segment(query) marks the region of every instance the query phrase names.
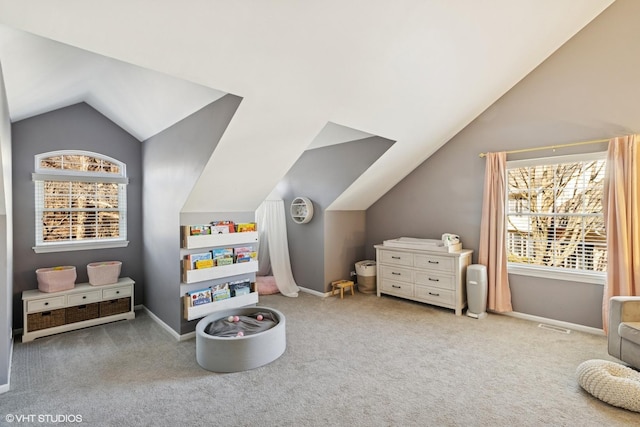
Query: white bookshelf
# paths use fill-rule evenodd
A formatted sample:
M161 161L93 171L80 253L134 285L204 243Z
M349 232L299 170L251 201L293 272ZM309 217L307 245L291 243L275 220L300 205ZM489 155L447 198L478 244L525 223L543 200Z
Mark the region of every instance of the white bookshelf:
M200 288L228 281L248 279L255 284L255 275L259 266L258 259L246 262L236 263L208 268L189 270L183 268L182 283L179 289L184 302L188 300L185 296L185 292L197 290L198 286L189 286L200 283ZM181 231L182 240L181 260L194 249L205 249L210 250L215 248L241 246L253 246L257 252L258 232L241 232L190 236L185 227ZM253 284L250 293L229 298L197 306L190 307L187 302L183 303L183 317L189 321L198 319L221 310L258 304L258 290Z
M183 232L183 249L193 249L206 248L250 244L257 244L258 240L258 232L237 232L235 233L214 234L208 235L185 236Z

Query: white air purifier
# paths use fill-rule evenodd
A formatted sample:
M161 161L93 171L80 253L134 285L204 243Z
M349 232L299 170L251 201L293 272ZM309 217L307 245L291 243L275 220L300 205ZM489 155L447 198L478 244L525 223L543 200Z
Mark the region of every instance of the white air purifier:
M467 266L466 277L467 303L468 305L467 316L478 319L481 319L487 316L486 310L487 298L487 274L485 265L475 264Z

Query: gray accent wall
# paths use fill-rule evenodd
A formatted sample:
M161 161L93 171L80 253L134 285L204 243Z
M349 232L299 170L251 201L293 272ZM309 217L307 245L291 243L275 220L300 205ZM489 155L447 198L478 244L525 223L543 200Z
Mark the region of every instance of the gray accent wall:
M0 65L0 199L0 322L0 392L8 391L10 366L13 322L12 316L13 308L12 296L13 292L13 250L12 201L11 128L2 68Z
M640 1L618 0L426 161L367 210L367 257L374 257L374 246L386 239L404 236L438 238L445 232L460 234L464 247L474 250L473 262L477 262L485 162L478 156L480 152L510 150L592 140L640 132L640 116L636 100L640 94L640 44L640 27L636 22L640 12ZM510 279L514 311L532 315L601 329L602 286L590 284L511 275ZM606 143L567 149L549 150L507 156L509 160L606 150Z
M394 143L390 140L376 136L355 141L318 148L305 151L277 187L283 191L282 197L287 211L287 231L292 271L297 284L304 288L323 293L329 289L331 281L346 277L335 276L354 269L354 259L363 254L364 244L362 233L364 226L364 213L352 215L334 213L329 222L325 219L330 212L324 210ZM288 214L290 205L294 198L301 196L307 197L314 203L314 215L312 220L305 224L296 224ZM343 239L336 238L335 230L339 228L345 231L338 223L337 218L347 219L352 229ZM325 259L325 253L338 264L332 263L328 272L325 267L329 263ZM349 252L349 257L343 258L334 256L345 251Z
M87 282L86 265L92 262L112 260L122 261L121 277L131 277L135 282L135 302L139 304L143 299L144 274L142 259L142 194L141 143L87 104L81 103L16 122L12 127L14 236L19 236L13 243L14 258L13 293L14 328L22 327L21 291L37 288L35 269L60 265L74 265L77 271L77 283ZM30 176L34 171L34 155L55 150L81 150L99 153L126 163L129 182L127 189L127 224L129 245L124 248L89 250L36 254L32 248L35 244L34 184Z
M366 230L366 211L337 211L327 210L325 214L325 246L324 257L325 261L324 270L325 281L329 284L333 281L345 279L355 280L350 274L355 268L355 263L365 259Z
M143 195L144 218L143 225L144 245L143 252L145 276L145 305L155 315L178 334L185 333L191 326L185 325L183 333L182 308L180 294L180 237L181 211L191 190L214 151L219 141L240 103L241 98L231 95L227 95L144 142L143 147L144 190ZM212 183L212 197L215 197L214 183Z

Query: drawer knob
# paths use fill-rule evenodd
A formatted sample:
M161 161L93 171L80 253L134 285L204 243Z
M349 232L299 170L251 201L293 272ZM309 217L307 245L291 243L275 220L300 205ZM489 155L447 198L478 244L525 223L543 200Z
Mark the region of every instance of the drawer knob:
M86 295L81 298L85 299L87 298L87 297Z
M121 291L116 291L116 294L119 294L120 292Z
M393 272L390 274L400 276L401 274L402 273Z
M393 288L396 288L401 289L401 286L396 285L392 285Z
M433 264L439 264L439 261L433 261L429 260L428 263Z
M44 304L45 306L49 305L49 302L45 302Z
M440 295L439 293L435 293L429 292L429 295L436 296L440 296Z
M439 282L439 279L428 278L429 281L438 282Z
M398 260L402 258L398 256L393 256L390 258L394 259L398 259Z

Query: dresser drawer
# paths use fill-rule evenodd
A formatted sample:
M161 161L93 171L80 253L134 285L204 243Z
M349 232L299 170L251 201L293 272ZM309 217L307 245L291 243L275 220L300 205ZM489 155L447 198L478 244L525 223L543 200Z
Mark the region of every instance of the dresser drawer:
M102 292L99 290L93 291L67 295L68 300L67 305L70 306L74 306L86 304L100 301L102 297Z
M382 280L381 289L382 292L399 296L404 297L413 297L414 292L414 288L413 284L407 283L397 282L389 280Z
M381 262L384 263L397 265L408 266L413 266L413 254L395 251L388 251L386 250L381 252Z
M415 267L454 273L454 258L444 257L444 256L416 254L414 258L414 263Z
M118 287L107 289L102 289L102 299L104 300L120 298L124 297L131 296L131 286L126 286L122 287Z
M413 270L405 268L384 265L380 267L381 275L383 279L388 279L396 281L402 281L412 283L414 279Z
M61 308L66 306L66 295L61 295L55 297L45 298L27 301L27 312L31 313L36 312Z
M455 303L455 292L453 291L438 288L423 286L415 286L415 296L416 298L432 304L444 306L453 306Z
M456 283L453 276L444 274L440 274L435 272L421 271L415 271L415 283L418 285L423 285L435 287L443 289L447 289L455 291L455 285Z

